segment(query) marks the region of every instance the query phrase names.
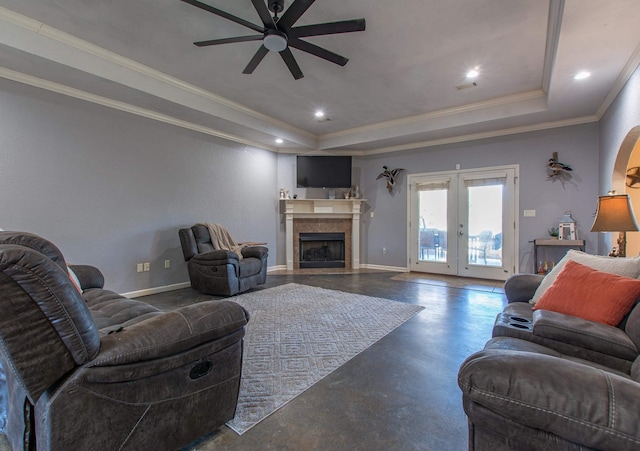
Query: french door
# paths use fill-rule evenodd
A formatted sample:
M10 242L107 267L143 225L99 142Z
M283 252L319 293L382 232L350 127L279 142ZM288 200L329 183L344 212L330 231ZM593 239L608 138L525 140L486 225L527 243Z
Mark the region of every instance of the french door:
M517 233L517 165L492 168L413 175L409 176L409 239L410 271L416 271L500 280L504 280L515 272L517 253L516 239Z

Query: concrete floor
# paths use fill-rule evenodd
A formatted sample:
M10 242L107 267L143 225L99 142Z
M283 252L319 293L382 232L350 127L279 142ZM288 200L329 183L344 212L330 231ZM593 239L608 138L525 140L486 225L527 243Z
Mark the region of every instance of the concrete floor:
M263 289L291 282L356 293L422 305L425 309L241 436L225 426L185 449L190 450L425 450L467 450L467 421L461 403L461 394L457 384L457 371L463 360L472 353L480 349L490 337L494 318L506 303L501 282L411 273L371 272L342 273L309 272L299 273L270 273ZM163 309L168 309L211 298L189 288L140 298ZM7 449L6 442L0 441L0 451Z
M351 360L241 436L225 426L187 449L208 450L445 450L467 450L467 421L461 405L461 394L457 384L457 371L463 360L475 351L481 349L490 336L494 318L506 303L501 282L443 276L381 272L371 273L362 272L354 274L269 274L266 288L292 282L345 291L423 305L424 310L362 353ZM163 308L174 307L202 297L189 289L143 298Z

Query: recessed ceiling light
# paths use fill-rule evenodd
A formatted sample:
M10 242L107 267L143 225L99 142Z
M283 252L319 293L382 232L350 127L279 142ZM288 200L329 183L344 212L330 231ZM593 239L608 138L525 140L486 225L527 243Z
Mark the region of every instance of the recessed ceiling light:
M283 139L279 138L278 138L274 141L278 144L282 144L284 142Z
M318 110L314 113L316 118L320 118L324 117L325 114L324 111L320 110Z
M576 80L580 80L585 79L591 76L591 73L587 71L583 71L578 73L574 76L575 81Z
M478 68L475 68L470 70L466 73L466 77L469 78L475 78L479 75L479 71Z

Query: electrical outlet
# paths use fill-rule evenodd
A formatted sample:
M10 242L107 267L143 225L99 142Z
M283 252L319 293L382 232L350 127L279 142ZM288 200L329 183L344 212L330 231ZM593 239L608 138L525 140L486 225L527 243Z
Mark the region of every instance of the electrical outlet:
M144 263L137 263L136 268L137 272L139 273L144 271L143 264Z
M385 254L389 253L388 252L387 248L385 247L382 248L382 253Z
M146 272L150 271L150 262L145 262L144 265L144 272Z
M170 267L170 260L168 259L164 261L164 267L165 269L169 269Z
M372 210L370 213L370 218L374 218L374 213Z

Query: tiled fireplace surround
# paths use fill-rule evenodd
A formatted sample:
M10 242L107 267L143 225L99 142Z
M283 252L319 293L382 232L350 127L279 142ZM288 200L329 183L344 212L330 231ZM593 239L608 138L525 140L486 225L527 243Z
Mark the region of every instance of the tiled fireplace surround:
M324 233L343 232L345 235L345 269L351 269L352 263L352 249L351 219L334 219L330 218L308 219L299 218L294 220L293 255L294 269L300 269L300 233Z
M332 200L322 199L284 200L287 270L300 269L299 246L299 239L300 233L335 232L345 232L345 269L359 269L360 211L363 199L338 199Z

